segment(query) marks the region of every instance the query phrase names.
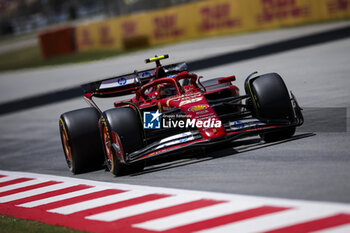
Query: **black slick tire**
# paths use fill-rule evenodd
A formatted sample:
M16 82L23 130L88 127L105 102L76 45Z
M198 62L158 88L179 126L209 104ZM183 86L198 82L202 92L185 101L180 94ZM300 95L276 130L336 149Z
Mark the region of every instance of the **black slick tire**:
M287 120L293 123L294 117L294 113L288 90L283 80L279 74L275 73L269 73L257 77L252 79L247 88L246 86L246 92L250 92L253 102L254 111L253 111L257 118L263 119L278 120L278 119ZM286 128L275 131L264 133L260 135L262 139L266 142L271 142L285 139L289 138L293 136L295 132L295 126L287 127Z
M63 148L68 167L73 174L77 174L101 168L103 164L103 152L101 139L98 126L100 115L96 109L91 107L76 110L62 114L60 117L59 124L60 135Z
M116 176L120 176L136 172L142 171L145 163L141 162L134 164L127 164L126 159L127 154L129 154L143 147L143 131L142 131L140 118L134 110L130 108L125 108L120 108L109 109L103 113L103 118L101 122L101 131L102 139L104 144L105 162L109 171Z

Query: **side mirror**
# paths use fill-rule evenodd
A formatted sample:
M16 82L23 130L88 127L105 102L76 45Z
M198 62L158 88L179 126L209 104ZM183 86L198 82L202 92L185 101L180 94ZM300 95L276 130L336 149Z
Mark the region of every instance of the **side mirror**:
M218 81L219 84L228 83L232 82L230 81L235 81L236 79L237 78L233 75L234 76L223 77L225 78L220 78Z
M154 94L157 100L159 100L160 99L159 92L157 91L155 91Z
M199 76L197 80L198 83L203 90L205 92L206 92L206 88L204 86L201 82L201 80L203 77L204 76Z
M139 87L143 86L142 85L142 83L139 75L137 70L134 70L134 83Z

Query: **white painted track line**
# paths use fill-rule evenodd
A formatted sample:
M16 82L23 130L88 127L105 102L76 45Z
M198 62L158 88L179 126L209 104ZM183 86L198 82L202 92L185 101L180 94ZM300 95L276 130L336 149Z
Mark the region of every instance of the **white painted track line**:
M182 226L201 221L221 216L254 208L262 206L256 203L242 202L238 202L230 203L224 203L195 210L189 211L182 213L152 220L138 224L134 224L133 227L141 228L147 230L159 231L163 231Z
M20 199L36 195L48 192L62 189L74 186L76 184L70 183L58 183L60 184L55 184L45 187L34 189L27 191L17 193L1 197L0 198L0 203L4 203Z
M0 180L0 184L4 182L10 181L13 180L20 178L21 178L23 177L9 176L4 176L6 177L1 177Z
M322 208L314 209L308 209L298 208L270 214L265 215L237 222L224 225L206 230L195 232L198 233L218 233L237 232L242 233L263 232L276 229L309 221L330 216L334 214L334 211Z
M88 188L83 190L75 191L73 192L60 195L39 200L25 203L16 206L23 207L25 207L30 208L39 206L52 203L54 202L61 201L67 199L76 197L100 191L105 190L108 188L106 187L91 187L93 188Z
M28 219L48 221L49 224L55 224L74 228L80 224L81 230L92 229L97 232L114 232L114 230L136 233L145 232L161 232L169 230L197 231L197 233L226 233L236 232L243 233L262 232L289 227L298 229L305 225L317 229L321 233L345 233L350 232L349 218L350 214L350 205L346 203L333 203L283 199L185 190L102 182L47 175L0 171L0 174L4 174L14 178L2 177L0 180L9 180L25 178L12 182L1 188L0 205L0 212L6 214L5 210L12 208L14 218L18 213ZM41 206L52 203L52 207L39 208ZM28 199L20 199L28 197L33 201L22 202ZM22 190L16 190L22 187L27 187ZM46 195L39 195L51 191ZM45 219L46 215L51 217ZM87 194L92 194L83 198Z
M315 233L349 233L350 231L350 223L348 224L347 224L331 228L330 228L323 230L312 232Z
M104 212L99 214L93 215L86 217L86 219L95 220L106 221L108 222L122 219L128 217L134 216L136 215L145 213L160 209L177 205L199 200L199 198L182 196L171 196L173 197L169 197L158 200L150 201L143 203L115 210Z
M0 187L0 192L3 192L12 190L25 187L32 185L38 184L41 183L45 182L42 180L36 179L34 180L25 181L20 183L19 183L6 186L2 187Z
M120 193L103 197L97 198L90 200L77 203L66 206L61 207L54 209L48 210L48 212L57 213L65 215L71 214L77 212L94 208L106 205L123 201L143 196L148 194L148 193L137 191L129 191L121 193Z

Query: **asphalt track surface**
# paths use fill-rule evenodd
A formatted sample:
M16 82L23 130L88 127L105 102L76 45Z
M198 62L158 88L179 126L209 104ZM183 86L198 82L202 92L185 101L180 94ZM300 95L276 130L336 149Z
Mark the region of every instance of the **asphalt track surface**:
M83 99L75 96L61 98L60 102L51 101L35 105L21 111L5 111L0 117L0 169L4 170L32 172L120 183L240 194L297 199L343 202L350 203L350 137L349 133L350 81L350 36L346 34L342 37L334 39L334 34L327 34L329 38L321 41L283 49L284 47L266 54L258 54L245 59L234 59L230 62L230 57L220 64L199 69L195 72L207 78L236 74L237 84L241 88L246 76L255 70L261 73L275 72L279 73L296 96L304 109L306 124L300 128L292 139L276 143L265 144L257 136L239 141L226 148L219 148L204 155L188 154L184 157L161 161L148 165L144 172L122 177L114 177L103 170L73 176L68 170L65 163L59 137L58 120L60 113L87 106ZM142 63L143 56L163 53L168 47L162 47L125 56L122 64L118 64L114 59L80 66L87 69L79 69L79 65L56 68L10 72L0 74L1 90L1 104L15 101L16 91L19 97L32 96L38 89L52 91L54 84L45 88L44 78L57 77L60 70L65 84L56 85L58 89L92 80L92 76L100 69L104 76L109 73L114 62L115 70L126 72L125 63L131 71L137 67L146 68ZM206 58L210 61L210 56L193 55L196 48L208 48L208 52L217 50L211 57L223 57L227 51L234 52L250 51L258 46L253 44L262 41L269 43L289 39L291 34L301 38L310 34L339 29L339 24L331 24L322 27L316 26L257 33L235 37L226 37L168 46L169 50L185 51L183 58L179 51L173 60L186 60L186 56L193 62ZM111 102L99 102L106 109L112 106ZM17 85L15 89L8 88L11 83L10 77ZM342 22L341 28L349 28L350 22ZM192 57L186 55L191 52L189 48L193 48ZM94 71L87 74L88 67ZM140 62L134 62L137 56Z

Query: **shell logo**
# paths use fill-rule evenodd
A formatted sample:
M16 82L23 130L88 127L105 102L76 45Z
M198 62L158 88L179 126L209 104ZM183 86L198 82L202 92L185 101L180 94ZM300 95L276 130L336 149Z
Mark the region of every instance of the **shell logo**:
M192 107L191 107L187 110L194 112L206 109L208 108L208 105L197 105Z

